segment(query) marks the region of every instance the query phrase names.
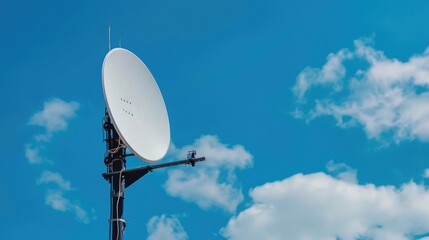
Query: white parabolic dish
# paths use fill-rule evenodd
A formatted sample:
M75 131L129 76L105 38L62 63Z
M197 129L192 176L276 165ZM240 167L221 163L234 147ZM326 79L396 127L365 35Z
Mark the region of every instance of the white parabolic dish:
M141 159L150 162L155 162L164 157L169 147L170 141L170 128L168 116L165 104L162 95L154 78L144 63L134 53L122 48L115 48L108 52L104 60L102 70L102 77L103 91L107 108L113 124L121 138L132 152Z

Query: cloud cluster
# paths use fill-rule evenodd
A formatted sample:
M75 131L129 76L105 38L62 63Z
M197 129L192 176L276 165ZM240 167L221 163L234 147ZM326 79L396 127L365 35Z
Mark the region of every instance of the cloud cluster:
M44 134L36 134L33 141L24 145L25 156L30 164L38 164L49 163L51 162L44 158L42 153L46 148L46 146L51 139L54 133L68 129L68 121L76 116L76 112L80 105L76 102L66 102L60 99L56 98L44 103L44 107L42 111L37 112L30 118L29 125L38 126L42 127L44 130ZM69 181L63 178L63 177L60 173L51 171L45 170L36 181L38 185L45 185L49 186L45 195L45 204L55 210L59 211L72 213L76 218L78 220L84 223L89 223L90 218L87 212L74 201L65 197L66 193L73 190Z
M342 49L336 53L329 54L327 61L321 68L306 68L298 75L296 83L292 89L296 99L297 108L294 113L295 117L311 120L321 116L333 116L340 127L362 126L368 138L374 139L388 143L392 140L397 143L406 140L412 140L417 139L423 141L429 141L429 124L427 120L429 116L429 49L420 54L412 56L406 61L386 57L384 53L372 47L370 39L359 39L354 42L354 49Z
M62 175L58 172L44 171L41 176L37 180L37 185L47 184L51 186L47 191L45 197L45 204L49 206L53 209L63 212L70 212L75 215L78 220L84 223L89 223L90 219L86 211L82 209L79 205L66 198L64 195L67 192L73 190L69 181L64 179Z
M160 216L155 216L150 219L147 225L147 229L149 236L148 234L147 240L184 240L189 239L187 234L181 224L179 220L176 216L172 216L168 217L165 214Z
M221 232L225 237L232 240L239 239L263 239L280 240L285 239L308 240L313 239L328 240L341 239L345 240L364 239L379 239L400 240L413 239L422 234L429 232L429 207L427 203L429 199L429 189L413 182L405 183L399 188L392 186L376 186L372 184L366 184L362 185L330 176L324 173L316 173L312 174L298 174L280 181L268 183L257 187L249 192L254 204L232 218Z
M172 155L178 158L183 158L189 150L196 150L200 156L205 156L207 160L191 170L187 171L183 169L174 169L168 171L168 178L164 186L168 194L181 198L186 201L194 202L199 206L204 209L215 207L223 209L232 213L243 200L243 195L235 173L237 169L243 169L252 166L253 158L251 154L240 145L229 146L220 142L217 136L207 135L199 138L191 145L178 149L173 148Z

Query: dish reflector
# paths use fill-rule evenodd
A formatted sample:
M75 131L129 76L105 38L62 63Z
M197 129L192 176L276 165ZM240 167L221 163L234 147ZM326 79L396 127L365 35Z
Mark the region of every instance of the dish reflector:
M155 80L147 67L138 57L128 50L121 48L115 48L108 52L104 60L102 70L102 77L103 91L107 108L113 124L121 138L132 152L141 159L150 162L155 162L164 157L169 147L170 141L170 128L168 116L164 101L158 86Z

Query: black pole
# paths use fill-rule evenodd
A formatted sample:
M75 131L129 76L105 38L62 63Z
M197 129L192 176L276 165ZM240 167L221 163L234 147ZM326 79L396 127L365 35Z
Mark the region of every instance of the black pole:
M122 173L126 168L125 160L124 156L126 151L120 142L120 138L118 134L110 120L110 118L106 110L104 128L106 131L106 141L107 151L105 159L105 163L108 167L108 172L119 172L120 174L114 176L110 179L111 189L110 195L111 201L111 216L110 220L111 234L111 240L123 240L123 234L125 227L125 222L123 218L124 192L124 179Z
M113 125L106 108L103 126L105 131L106 151L104 162L107 167L107 173L101 175L110 182L111 188L110 194L111 210L110 222L109 226L110 228L109 235L111 235L111 240L123 240L124 238L123 233L126 226L126 222L123 218L124 194L124 189L152 170L173 166L185 164L190 164L193 168L197 162L205 161L205 157L196 158L196 150L188 151L188 159L179 161L172 162L126 170L126 157L134 154L126 154L126 146L122 143L119 135Z

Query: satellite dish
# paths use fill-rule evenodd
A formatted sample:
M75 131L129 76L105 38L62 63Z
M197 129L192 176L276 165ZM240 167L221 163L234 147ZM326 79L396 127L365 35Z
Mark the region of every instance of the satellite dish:
M115 48L108 52L104 60L102 70L102 79L103 91L108 111L113 124L120 137L134 154L143 160L150 162L155 162L164 157L169 147L170 141L170 128L168 116L165 104L159 88L154 78L144 63L134 53L122 48Z

